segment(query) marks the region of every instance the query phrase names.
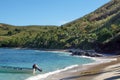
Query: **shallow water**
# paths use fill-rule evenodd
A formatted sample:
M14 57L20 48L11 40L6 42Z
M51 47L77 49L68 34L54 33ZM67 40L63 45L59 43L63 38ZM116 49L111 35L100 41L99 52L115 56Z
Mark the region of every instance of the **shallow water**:
M89 58L77 57L70 56L69 54L65 54L65 52L61 53L62 52L52 52L44 51L25 49L12 49L4 48L0 48L0 66L6 66L21 67L32 68L32 65L35 63L39 65L39 67L43 69L43 72L39 73L38 71L36 75L38 74L42 74L50 72L57 70L62 69L69 66L79 64L79 65L86 64L93 62L95 61ZM24 80L29 77L33 76L33 74L28 74L12 73L0 73L0 80Z

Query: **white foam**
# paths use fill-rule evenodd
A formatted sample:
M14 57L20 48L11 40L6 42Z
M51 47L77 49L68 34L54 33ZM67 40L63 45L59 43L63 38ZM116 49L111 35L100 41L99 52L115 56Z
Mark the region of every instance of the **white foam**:
M68 54L72 54L70 52L62 51L49 51L39 50L35 50L35 52L46 52L57 53L61 53Z
M30 77L24 80L43 80L49 76L55 74L60 73L60 72L68 70L79 66L79 65L73 65L68 67L67 67L63 69L57 70L52 72L44 73L46 74L41 74L34 76ZM79 57L89 58L94 60L96 61L92 63L86 64L81 65L81 66L92 65L96 65L101 63L105 63L117 60L117 58L100 58L90 57L82 56L76 56ZM79 69L82 70L87 68L81 68L83 69ZM75 72L76 72L76 71L75 70Z
M49 51L47 52L57 53L61 53L72 54L70 52L60 51Z
M103 63L107 63L112 61L116 61L118 59L116 58L111 58L99 57L91 57L83 56L81 57L88 58L95 60L95 62L87 64L83 64L86 65L93 65Z
M114 61L118 59L116 58L111 58L99 57L94 57L82 56L75 56L78 57L89 58L96 61L93 63L97 63L95 62L100 63L104 63ZM91 63L90 62L90 64L91 64Z
M63 71L64 71L80 66L78 65L73 65L68 67L67 67L63 69L54 71L53 72L49 72L44 74L40 74L35 76L30 77L24 80L42 80L46 78L51 75L62 72Z

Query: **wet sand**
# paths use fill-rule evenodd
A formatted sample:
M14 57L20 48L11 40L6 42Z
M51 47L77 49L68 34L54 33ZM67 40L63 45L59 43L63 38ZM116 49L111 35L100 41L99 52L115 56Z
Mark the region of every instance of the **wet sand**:
M113 73L117 73L112 71L117 68L115 67L118 67L119 73L120 71L120 56L116 56L114 57L104 57L109 60L109 59L114 58L116 58L116 60L109 62L96 64L90 65L86 65L80 66L70 69L66 71L63 71L59 73L48 76L46 79L40 79L43 80L109 80L109 78L119 78L119 79L115 79L118 80L120 79L120 72L116 77L116 75ZM111 69L110 66L113 66ZM102 76L104 75L105 77ZM108 75L109 73L109 77Z

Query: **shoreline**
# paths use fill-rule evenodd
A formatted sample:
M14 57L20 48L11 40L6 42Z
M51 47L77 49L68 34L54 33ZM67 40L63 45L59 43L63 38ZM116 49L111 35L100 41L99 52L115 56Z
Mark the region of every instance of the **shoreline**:
M35 79L38 80L66 80L66 79L70 80L68 79L73 80L98 80L95 78L98 78L102 76L103 72L105 72L104 68L105 69L107 67L112 66L110 65L115 65L119 63L120 63L120 56L118 55L115 55L111 56L101 57L98 59L102 59L100 60L105 59L109 59L107 60L115 58L118 60L114 61L116 60L112 61L106 61L108 62L102 61L102 62L98 64L86 65L75 67L74 67L71 69L56 73L57 74L52 74L47 76L47 78L43 79ZM53 50L49 49L45 50L44 49L41 51L46 51L61 52L66 52L70 49L64 49L66 50L61 49L63 50L59 49L61 50L57 49L51 49ZM18 48L19 49L29 49L31 48ZM42 50L40 49L31 49L33 50ZM17 48L13 48L13 49L17 49ZM101 79L99 80L103 80L105 79ZM91 57L94 58L96 57ZM34 79L29 79L32 80ZM41 76L40 74L39 76ZM27 78L26 80L28 80ZM108 77L109 79L109 76Z
M110 66L110 65L114 65L114 61L116 63L117 62L118 63L117 61L114 60L113 61L105 61L103 59L109 60L110 59L116 58L116 59L119 57L117 55L112 55L112 56L97 57L97 59L100 59L100 60L98 60L98 61L101 61L102 60L102 62L100 62L98 64L95 64L93 63L92 64L90 63L90 65L88 64L88 65L81 66L80 64L78 67L74 67L70 69L65 70L63 69L60 71L58 70L58 71L49 72L50 73L42 74L42 75L40 74L40 75L37 75L37 78L35 78L34 80L66 80L66 79L70 79L70 80L97 80L97 79L93 79L100 75L101 72L106 67ZM51 52L71 53L71 52L68 52L70 49L39 49L37 48L37 49L32 49L32 50L48 51L49 52L50 51ZM85 56L86 58L94 58L95 61L96 57L87 57ZM19 49L31 49L31 48L19 48ZM33 80L33 79L30 79L31 77L24 80ZM32 77L36 77L36 76L32 76ZM42 78L40 76L44 76ZM82 69L79 69L79 68L82 68ZM97 60L95 62L97 62ZM102 67L100 67L102 65ZM92 70L94 70L92 71ZM79 57L79 56L78 56ZM120 56L119 56L120 57ZM74 65L73 65L74 66ZM69 67L70 67L70 66ZM39 77L40 77L40 78ZM102 80L102 79L101 80Z
M73 79L76 80L99 80L97 79L102 80L107 80L109 79L106 79L110 77L106 75L103 74L108 72L109 74L110 70L106 71L105 68L107 68L111 66L115 66L116 64L120 64L120 56L112 56L112 58L117 58L117 60L115 61L113 61L105 63L99 64L90 68L91 69L89 69L85 71L89 73L89 74L81 77L77 79ZM103 76L100 75L104 75L104 77L107 77L105 78L103 78ZM119 67L120 65L118 66L115 67ZM76 73L79 74L79 73L80 72ZM108 56L108 58L109 58L109 57ZM110 58L111 58L111 57L110 56ZM111 76L112 78L112 75ZM101 77L101 78L100 79L100 77Z
M48 79L51 80L68 80L66 79L71 80L90 80L91 75L92 75L92 76L91 80L93 80L94 77L93 78L93 74L94 76L99 73L99 71L100 73L103 68L101 68L105 66L103 66L100 68L102 69L96 68L102 65L105 65L112 62L116 61L117 60L112 60L108 62L109 61L105 62L104 61L104 60L102 62L98 63L96 63L97 61L94 63L86 64L81 66L81 65L77 67L70 70L69 69L67 73L67 71L63 72L53 75L50 76L43 80L48 80ZM107 60L108 60L112 58L107 58L109 59L105 59ZM38 80L42 80L43 79L40 79ZM106 58L102 58L104 59ZM89 75L90 77L88 77ZM83 69L80 69L81 68Z
M99 80L97 79L93 79L102 74L103 69L109 66L119 63L118 58L120 58L120 55L119 57L117 56L115 57L114 58L118 59L116 60L112 60L114 61L105 62L96 64L88 65L90 64L86 65L82 66L83 67L80 66L76 68L74 68L70 70L56 74L49 76L43 80L67 80L67 79L70 80ZM83 69L79 71L79 68L83 68ZM112 57L108 57L108 61L110 58ZM42 80L43 79L40 79L38 80ZM101 78L100 80L102 80Z
M89 73L85 71L88 70L94 66L96 66L102 64L108 63L116 60L116 58L106 58L108 59L101 57L103 58L94 58L94 60L97 60L95 62L81 65L76 66L72 67L70 65L70 68L67 68L59 70L53 72L45 73L47 74L42 74L30 77L25 80L34 80L32 79L37 80L62 80L71 78L71 75L72 77L74 73L74 76L79 74L81 76L82 74L82 76L86 74L87 74ZM77 79L73 79L71 80L75 80ZM80 80L79 78L78 80ZM111 61L108 61L109 60Z

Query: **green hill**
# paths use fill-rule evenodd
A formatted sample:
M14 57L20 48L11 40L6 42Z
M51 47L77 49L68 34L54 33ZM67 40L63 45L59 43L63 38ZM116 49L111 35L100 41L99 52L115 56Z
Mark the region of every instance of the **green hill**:
M22 47L35 48L39 48L56 49L56 48L60 49L73 48L90 49L94 49L100 52L115 52L119 53L120 47L120 1L118 0L111 0L110 2L104 5L93 12L92 12L89 14L68 23L64 24L60 26L39 26L35 25L25 26L15 26L1 23L0 26L0 46L3 47ZM117 46L114 46L115 45Z
M93 35L95 36L90 38L95 42L93 42L94 46L95 49L97 44L98 45L100 46L98 46L100 50L97 51L101 51L103 50L107 52L112 51L110 50L115 51L116 49L119 50L120 50L120 38L116 38L120 36L115 36L120 34L120 1L118 0L111 0L110 2L104 5L98 9L93 12L89 14L84 16L84 17L78 19L66 24L65 24L61 26L70 30L71 28L71 32L74 33L77 31L81 31L79 32L82 36L83 34L87 35L87 39L85 40L89 40L86 42L90 43L89 41L90 41L89 36L90 34ZM114 45L114 44L107 46L108 48L102 48L102 46L99 45L105 45L111 43L113 39L117 39L118 40L112 43L116 43L117 49ZM88 44L84 44L81 46L89 46ZM92 46L91 44L90 46ZM101 47L102 49L100 49ZM113 49L111 49L112 47ZM115 50L113 50L114 48ZM105 49L107 50L104 50Z

